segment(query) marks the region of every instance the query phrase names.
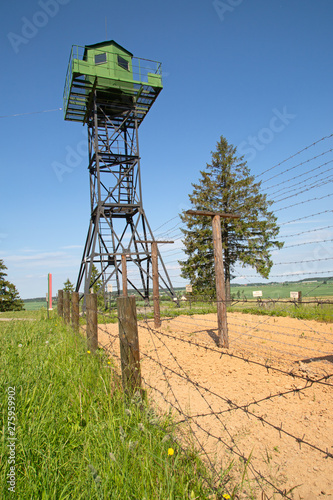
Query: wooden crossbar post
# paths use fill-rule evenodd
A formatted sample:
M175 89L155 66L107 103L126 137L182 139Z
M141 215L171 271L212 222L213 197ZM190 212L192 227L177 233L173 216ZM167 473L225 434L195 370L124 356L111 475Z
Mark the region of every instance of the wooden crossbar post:
M161 325L160 313L159 292L158 266L158 253L157 242L153 241L151 245L152 266L153 286L153 293L154 315L154 327L158 329Z
M221 235L221 222L220 215L215 215L212 219L213 242L214 250L215 273L217 308L217 314L219 338L220 347L229 348L228 326L227 321L226 296L225 287L224 267L223 262L222 236Z
M165 244L170 244L175 242L173 241L167 241L147 240L143 240L139 243L150 243L151 245L152 270L153 282L153 293L154 315L154 327L158 329L161 325L160 312L159 289L159 285L158 262L158 249L157 245L162 243Z
M229 348L228 325L227 320L226 296L223 257L223 253L221 229L221 218L232 218L237 219L241 216L232 214L198 210L189 210L185 213L189 215L208 216L212 217L212 227L214 252L215 274L216 288L217 310L218 332L220 347Z

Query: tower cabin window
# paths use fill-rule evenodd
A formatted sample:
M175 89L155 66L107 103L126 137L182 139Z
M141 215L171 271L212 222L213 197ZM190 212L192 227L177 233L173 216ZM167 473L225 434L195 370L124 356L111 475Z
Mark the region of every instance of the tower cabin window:
M128 61L124 59L124 58L119 55L117 56L118 64L119 66L124 69L128 71L129 69L129 65Z
M105 63L107 62L107 58L106 53L99 53L94 56L95 61L95 65Z

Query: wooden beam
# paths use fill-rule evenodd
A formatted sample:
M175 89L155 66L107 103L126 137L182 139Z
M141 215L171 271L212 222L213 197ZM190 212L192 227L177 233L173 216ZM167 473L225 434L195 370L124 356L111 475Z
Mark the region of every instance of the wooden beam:
M239 219L241 216L237 214L223 213L210 211L202 210L187 210L185 213L189 215L209 216L214 217L215 215L219 215L220 217L225 218Z

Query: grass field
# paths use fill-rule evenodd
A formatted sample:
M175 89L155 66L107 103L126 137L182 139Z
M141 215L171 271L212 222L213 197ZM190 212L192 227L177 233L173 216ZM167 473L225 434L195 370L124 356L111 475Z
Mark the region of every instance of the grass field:
M0 498L41 499L45 500L128 499L203 499L214 498L210 477L194 448L182 448L181 428L175 432L171 416L158 414L138 395L128 398L124 397L118 375L102 349L94 355L87 351L85 339L75 334L54 315L48 320L39 313L38 321L20 321L0 322L0 330L2 341L1 399L4 409L1 413L1 471ZM227 493L222 472L218 483L219 498L234 498L234 492Z
M234 298L245 298L249 299L253 298L253 292L255 291L262 290L262 299L286 299L290 298L290 292L295 291L301 291L303 298L308 297L318 297L333 296L333 281L322 282L322 281L315 282L315 281L308 282L310 283L298 282L294 284L288 282L284 284L279 283L263 285L231 286L231 293Z
M24 306L25 310L33 311L38 310L42 308L46 308L47 305L46 301L42 301L38 300L34 301L35 300L30 301L30 300L28 301L24 301Z

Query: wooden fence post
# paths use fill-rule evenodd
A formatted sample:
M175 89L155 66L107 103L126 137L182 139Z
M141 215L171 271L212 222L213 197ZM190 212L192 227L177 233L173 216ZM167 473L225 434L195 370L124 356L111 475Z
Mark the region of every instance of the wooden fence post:
M141 390L141 379L140 358L138 334L136 307L135 296L130 297L118 297L117 301L118 315L118 321L120 345L122 381L124 392L128 395L133 395L137 390Z
M213 241L214 251L216 285L217 309L218 328L220 343L221 347L229 348L228 328L227 321L226 295L225 290L224 268L223 263L223 255L221 231L221 226L220 215L213 215L212 222Z
M154 327L157 328L161 327L160 313L159 290L159 286L158 263L158 255L157 242L153 241L151 245L152 266L153 286L153 294L154 316Z
M302 304L302 291L299 291L298 294L298 303L301 304Z
M68 292L64 292L63 295L63 315L65 323L68 324L70 323L70 293Z
M72 295L72 303L71 301L72 307L72 327L75 332L79 332L79 293L77 292L73 292Z
M97 309L97 294L91 293L86 295L86 309L87 327L86 331L87 339L87 344L88 348L91 352L95 352L98 348L98 332Z
M212 222L213 242L214 250L215 272L216 285L217 307L217 315L218 325L219 341L220 347L229 348L229 344L227 320L227 314L226 299L225 284L223 260L222 236L221 231L221 217L224 218L239 219L240 215L234 214L222 213L203 210L187 210L186 214L190 215L207 216L212 216Z
M127 281L127 269L126 254L122 254L121 256L122 268L122 280L123 296L126 297L128 296Z
M57 308L57 312L59 317L63 317L63 290L58 290L58 297Z

